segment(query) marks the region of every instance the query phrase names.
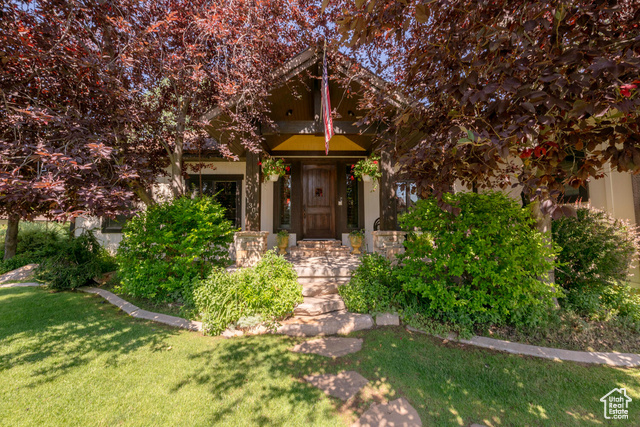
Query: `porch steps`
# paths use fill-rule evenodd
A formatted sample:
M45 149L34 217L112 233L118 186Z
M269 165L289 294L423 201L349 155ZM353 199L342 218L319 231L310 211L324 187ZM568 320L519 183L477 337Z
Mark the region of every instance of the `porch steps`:
M312 258L324 256L337 257L341 257L350 255L351 249L350 247L342 245L341 241L331 239L329 240L302 240L297 242L297 246L290 248L290 256L297 259L306 258Z
M279 332L290 335L301 336L328 335L339 333L345 333L367 327L368 323L366 316L346 312L346 307L342 299L338 294L338 287L345 284L350 280L351 272L360 264L360 258L349 254L350 248L343 247L339 241L334 240L328 241L304 241L298 242L298 247L311 252L315 254L320 251L326 251L323 255L300 257L290 256L291 261L298 276L298 280L301 285L304 299L294 310L294 317L290 319L280 328Z

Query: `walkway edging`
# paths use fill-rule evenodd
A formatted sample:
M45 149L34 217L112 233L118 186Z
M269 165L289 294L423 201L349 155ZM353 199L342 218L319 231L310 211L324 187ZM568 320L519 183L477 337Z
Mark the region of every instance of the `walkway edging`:
M555 360L594 364L599 364L620 367L640 367L640 354L611 352L589 352L543 347L478 336L474 336L470 339L458 339L451 333L447 338L434 335L438 338L483 348L515 354L530 356ZM142 319L149 320L180 328L196 331L203 331L202 322L188 320L183 318L143 310L119 297L111 292L98 288L91 287L87 288L79 288L80 291L98 295L125 312L132 317ZM0 285L0 288L23 287L38 287L44 284L33 282ZM406 325L408 331L431 335L425 331Z
M458 339L453 333L446 337L431 335L438 338L474 346L479 347L516 354L549 359L559 361L567 361L594 364L599 364L620 367L636 367L640 366L640 354L630 353L604 352L589 352L552 348L519 343L479 336L474 336L470 339ZM429 333L407 325L406 329L410 331L430 335Z

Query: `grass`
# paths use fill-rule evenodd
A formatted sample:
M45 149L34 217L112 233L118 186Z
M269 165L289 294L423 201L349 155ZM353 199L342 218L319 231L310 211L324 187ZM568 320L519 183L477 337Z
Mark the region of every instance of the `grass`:
M0 288L0 402L0 424L17 425L342 425L350 423L374 401L404 397L419 411L424 425L467 426L477 422L488 426L529 425L596 425L604 423L600 398L614 387L626 387L631 398L631 420L636 416L636 403L640 398L640 371L551 361L504 354L448 343L398 328L379 329L352 334L364 339L363 349L358 353L334 360L318 356L289 353L288 348L301 340L271 335L227 340L169 328L130 318L98 297L77 293L51 293L41 288ZM308 373L336 373L343 370L356 370L371 381L360 397L344 405L299 380Z

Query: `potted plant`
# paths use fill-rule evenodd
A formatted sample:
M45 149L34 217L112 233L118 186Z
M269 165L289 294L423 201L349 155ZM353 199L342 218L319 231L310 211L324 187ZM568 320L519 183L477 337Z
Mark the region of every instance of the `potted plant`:
M285 175L287 170L288 166L285 166L283 159L279 159L267 158L263 162L259 163L261 165L262 169L263 176L267 177L271 181L275 182L281 177Z
M364 234L363 230L354 230L349 233L349 238L351 245L353 249L351 254L358 255L362 253L360 249L362 247L364 239Z
M289 232L286 230L280 230L277 234L277 246L279 249L279 255L283 255L287 254L287 249L289 245Z
M373 181L374 185L374 189L376 188L378 179L381 177L381 173L379 169L379 157L372 155L371 157L364 159L360 160L351 167L353 176L359 180L365 182L369 182Z

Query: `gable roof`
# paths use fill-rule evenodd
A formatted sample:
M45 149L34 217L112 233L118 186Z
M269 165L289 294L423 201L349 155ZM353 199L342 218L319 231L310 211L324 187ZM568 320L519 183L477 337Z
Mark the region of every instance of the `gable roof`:
M408 103L405 97L397 93L389 93L387 82L364 67L352 60L342 53L338 53L335 58L336 69L341 73L348 77L354 70L358 71L352 76L354 80L365 87L369 86L375 90L386 95L389 99L389 102L396 107L403 105ZM278 82L282 84L296 76L305 70L310 68L320 60L323 54L322 49L318 46L311 46L296 55L270 74L269 80ZM208 122L220 115L222 112L222 108L216 107L203 115L202 119ZM232 106L240 99L237 97L231 103ZM279 86L273 86L270 90L276 89Z

